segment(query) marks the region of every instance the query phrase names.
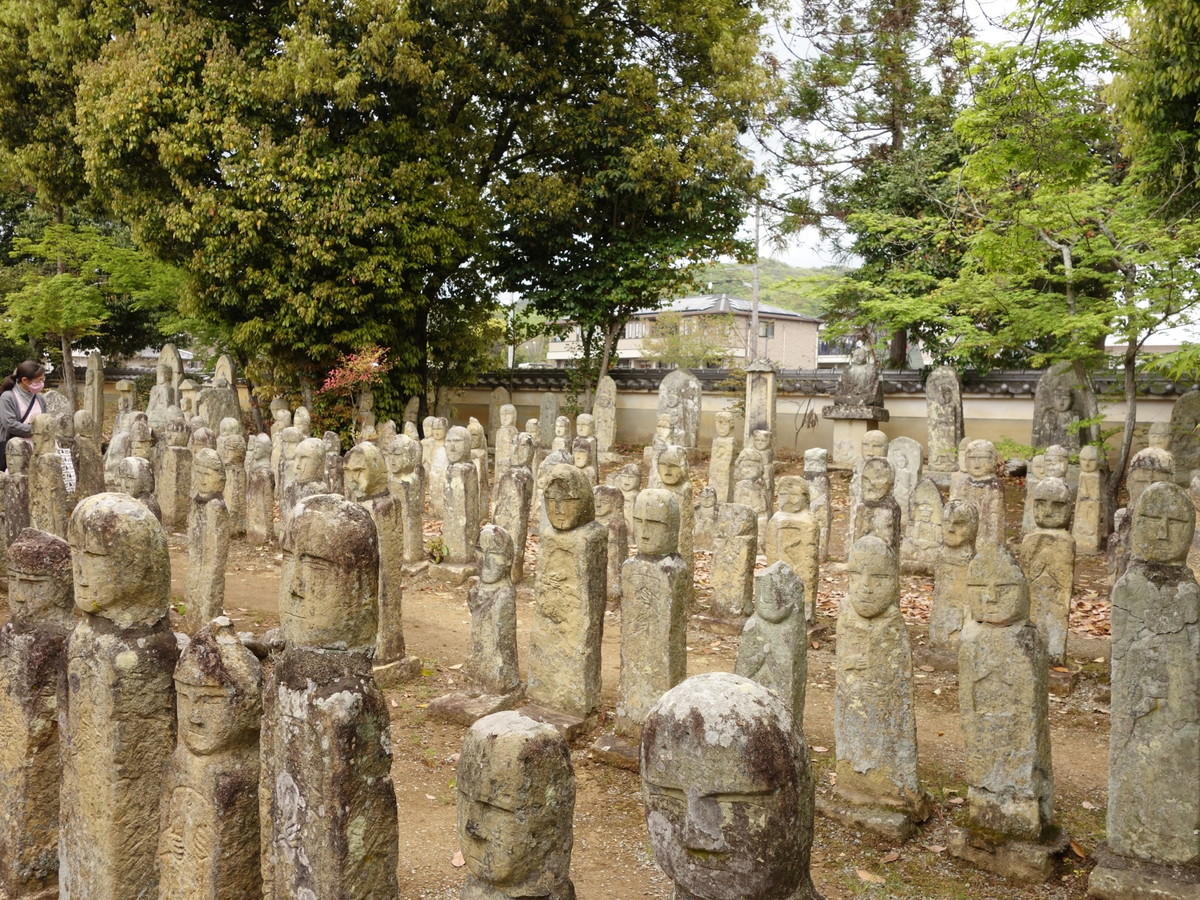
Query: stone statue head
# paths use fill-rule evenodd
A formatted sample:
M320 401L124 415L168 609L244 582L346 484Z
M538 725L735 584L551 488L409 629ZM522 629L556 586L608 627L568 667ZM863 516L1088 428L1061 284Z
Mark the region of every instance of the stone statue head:
M812 835L812 798L807 748L785 705L768 689L748 679L726 672L695 675L665 693L646 716L640 750L640 766L650 842L657 864L686 896L708 900L792 897L807 881Z
M686 453L682 448L671 446L659 454L657 464L659 477L663 484L672 487L686 483L689 477L689 466Z
M721 437L727 437L731 435L734 421L732 413L726 410L721 410L716 413L715 418L715 429L717 434Z
M754 608L755 616L771 624L780 624L795 614L798 608L798 601L803 597L804 585L788 563L778 560L754 580Z
M26 475L28 471L28 466L32 451L32 446L21 437L12 437L6 443L6 452L7 470L10 475Z
M957 460L959 471L966 473L968 472L967 450L972 442L972 438L964 437L959 443L957 449Z
M707 486L698 493L698 504L701 508L708 509L712 509L716 507L717 503L717 496L715 488Z
M567 880L572 846L575 784L568 745L553 727L511 711L495 713L478 720L465 734L457 769L457 826L461 850L470 876L509 897L573 897L573 892L561 889Z
M1030 594L1026 577L1008 550L1001 545L990 543L981 548L968 566L966 590L971 617L978 623L1002 626L1020 624L1028 621L1030 609Z
M338 455L340 456L342 452L341 447L341 439L337 432L331 431L327 431L323 434L322 439L326 452Z
M387 467L381 451L373 443L365 442L354 446L346 455L344 467L344 482L349 499L360 501L376 497L388 491L388 482Z
M540 441L540 424L538 418L531 418L526 421L525 428L525 433L530 435L532 437L537 437Z
M193 419L192 432L190 441L190 445L194 451L203 448L216 449L216 438L212 431L204 425L198 423L204 420Z
M872 619L892 610L898 610L900 592L898 564L893 552L882 539L873 535L867 535L854 542L848 556L848 595L854 611L863 618Z
M488 524L481 529L479 540L481 556L480 581L485 584L495 584L506 580L510 577L514 556L513 541L508 531L498 525Z
M592 437L594 434L594 418L591 414L581 413L576 419L576 432L578 437Z
M861 452L864 459L876 457L885 457L888 443L888 439L885 433L879 430L870 430L865 433L862 439L861 448Z
M981 480L995 477L996 459L994 446L990 441L982 440L973 440L968 446L966 455L967 461L967 472L972 479Z
M810 494L808 482L800 476L785 476L778 479L777 485L778 503L780 511L790 514L799 514L809 507Z
M505 404L500 407L499 413L500 419L500 424L504 426L515 426L517 415L517 411L515 405L509 404Z
M1034 489L1033 498L1035 523L1039 528L1050 529L1065 529L1069 528L1073 513L1074 501L1070 487L1063 479L1056 477L1048 477L1041 480Z
M1053 409L1061 413L1069 411L1072 407L1074 402L1073 391L1068 387L1064 385L1054 390L1051 395L1051 405Z
M663 441L669 440L672 432L672 420L670 415L664 414L658 416L656 420L656 437Z
M85 409L80 409L75 412L74 417L74 429L77 434L90 435L93 433L95 425L94 418L89 410Z
M584 469L590 469L591 465L591 454L592 446L590 442L583 438L576 438L571 445L573 463L577 468Z
M449 464L454 464L468 460L470 448L470 438L468 430L462 426L455 426L446 433L445 440L445 450Z
M252 435L247 444L248 468L270 468L270 459L272 447L270 438L264 434Z
M8 593L11 620L15 626L43 629L65 634L72 630L74 604L71 551L66 541L40 530L24 528L8 549L7 558L9 588Z
M379 557L376 530L368 511L359 504L332 494L319 494L299 500L284 531L279 606L281 629L287 646L341 650L366 650L374 646L377 627L377 610Z
M630 463L622 467L619 476L619 486L623 492L630 492L640 490L642 480L640 467L635 463Z
M861 473L861 493L863 501L872 502L880 502L890 495L894 486L895 478L895 472L891 463L885 457L871 457L864 463Z
M828 466L828 451L823 448L811 448L805 451L803 467L805 473L812 474L821 474L827 472Z
M595 512L592 488L587 476L578 468L564 464L554 466L544 492L544 503L548 520L557 531L569 531L594 520Z
M1046 449L1044 456L1044 477L1063 479L1067 477L1069 465L1069 454L1066 448L1060 445L1052 445Z
M434 417L432 424L432 434L435 441L441 442L446 440L449 426L448 420L443 417Z
M325 465L326 447L324 439L313 437L303 439L297 447L295 458L296 464L296 471L295 480L300 483L309 483L323 481L325 476Z
M138 419L131 423L129 431L130 436L129 455L152 460L154 441L152 429L147 421Z
M232 435L242 436L243 432L242 424L239 420L233 417L223 417L218 426L219 435L223 436Z
M138 498L153 494L155 486L152 467L149 461L136 457L125 457L117 465L116 476L122 492Z
M290 411L286 408L277 408L273 410L273 418L275 426L281 430L291 426L292 422L292 416Z
M850 364L857 366L865 365L868 360L868 356L866 348L860 344L854 347L851 352L850 359Z
M471 417L468 423L467 428L471 450L482 450L486 448L486 433L481 423L475 417Z
M435 425L436 417L428 414L422 421L422 434L428 439L432 439L434 436L433 430Z
M639 556L658 557L678 552L680 520L679 501L672 492L660 488L640 491L634 504L632 522Z
M1031 476L1036 479L1044 478L1046 475L1046 459L1044 454L1038 454L1033 456L1029 463L1028 469Z
M753 447L761 452L768 452L772 449L773 437L771 430L761 429L757 429L753 431L751 436Z
M147 507L129 494L107 492L90 496L78 504L69 521L68 537L71 548L76 607L83 612L100 616L123 628L157 623L168 614L170 591L170 562L166 534L162 526Z
M1135 454L1130 464L1126 484L1129 496L1129 508L1134 507L1143 492L1149 485L1163 481L1172 480L1174 472L1174 462L1171 453L1152 447L1147 447Z
M717 529L722 537L731 537L735 536L746 537L757 535L758 516L756 511L748 506L735 503L722 504L718 512Z
M1098 471L1100 467L1100 456L1099 449L1094 445L1084 445L1080 450L1079 456L1080 462L1080 467L1082 472L1093 473Z
M1185 564L1195 529L1195 510L1185 489L1167 480L1147 486L1134 506L1131 536L1132 556L1146 562L1179 565Z
M223 616L203 625L182 652L174 674L176 688L179 741L195 756L205 756L231 749L254 748L257 744L262 707L261 700L261 665L255 656L239 640L229 619Z
M571 421L569 417L561 415L555 419L554 433L557 438L566 438L570 436L571 428Z
M979 512L977 506L970 501L952 500L943 509L943 539L946 546L955 548L965 546L974 547L978 531Z
M765 467L762 458L756 454L743 452L735 462L735 481L752 481L764 478Z
M1154 422L1150 424L1148 432L1148 445L1163 450L1169 450L1171 446L1172 431L1170 422Z
M293 418L293 424L301 433L306 439L311 433L311 417L307 408L303 406L299 406L295 411Z
M304 440L304 436L299 429L293 426L289 426L282 431L280 437L280 450L282 458L289 461L294 460L296 452L301 441Z
M597 485L593 490L596 511L595 515L597 521L607 522L611 519L623 521L624 507L624 496L618 488L607 485Z
M247 443L244 437L240 433L221 436L218 444L218 451L227 470L232 466L239 468L244 466L247 453Z
M224 491L226 480L224 465L215 450L204 448L194 452L192 464L192 480L191 489L193 496L206 496L219 495Z
M519 467L531 467L535 448L533 436L525 432L515 434L512 440L512 450L511 459L512 465Z

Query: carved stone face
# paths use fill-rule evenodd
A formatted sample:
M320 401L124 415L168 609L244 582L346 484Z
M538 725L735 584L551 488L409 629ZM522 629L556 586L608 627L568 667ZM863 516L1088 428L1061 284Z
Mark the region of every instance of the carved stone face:
M323 440L316 438L307 438L298 445L296 456L296 480L302 483L310 483L323 480L325 465L326 446Z
M1051 403L1053 408L1059 412L1066 412L1072 408L1073 404L1073 394L1071 390L1066 389L1056 391L1052 396Z
M716 433L721 437L728 437L732 433L733 425L733 417L729 412L721 411L716 414L715 419L715 425Z
M1057 444L1048 448L1044 455L1044 467L1045 477L1063 479L1067 477L1069 462L1069 455L1066 449Z
M659 415L656 421L656 437L663 441L669 440L672 428L671 419L669 415Z
M538 419L528 419L525 426L525 433L535 437L540 434L540 427Z
M466 429L461 426L456 426L448 431L445 438L445 448L448 460L451 464L461 462L467 459L469 452L469 434Z
M140 498L154 491L154 483L152 469L148 461L135 457L127 457L118 464L117 473L117 480L123 492L132 496Z
M181 738L191 752L199 756L209 755L226 748L239 731L239 723L232 690L218 686L185 684L176 680L177 712Z
M447 437L448 422L445 418L439 417L435 417L432 426L432 435L435 441L440 442L445 441Z
M570 419L565 416L558 416L555 421L555 437L566 438L570 432Z
M1096 473L1099 469L1099 450L1093 445L1087 445L1080 449L1080 467L1082 472L1091 473Z
M686 462L677 451L669 450L660 454L658 461L658 471L660 479L664 485L671 487L682 484L687 476L685 469Z
M588 449L583 448L574 450L572 455L573 463L578 469L590 469L590 455Z
M868 460L864 465L861 475L861 485L862 497L864 501L873 502L881 501L891 494L895 478L894 471L886 459L876 457Z
M984 547L968 567L966 591L971 614L976 622L1000 626L1012 625L1028 620L1030 604L1028 584L1021 570L1005 549L996 547Z
M808 868L807 842L796 840L795 830L801 817L798 765L789 733L790 724L780 703L764 688L727 673L712 673L689 679L664 695L648 716L641 753L643 789L650 842L659 866L687 896L710 900L753 900L757 897L790 897Z
M1070 490L1064 481L1058 478L1047 478L1038 484L1033 497L1035 523L1039 528L1054 529L1064 529L1068 527L1073 511L1073 504Z
M995 472L996 458L994 447L989 441L978 440L971 442L967 450L967 472L972 479L979 480L993 477Z
M639 555L660 556L678 552L679 514L678 502L670 492L659 489L653 489L640 492L634 508L632 520Z
M755 613L757 617L772 624L782 623L796 612L796 607L792 595L785 591L777 590L761 590L756 584L755 597Z
M886 435L882 432L877 430L867 431L863 438L861 446L863 458L882 457L886 457L887 441Z
M808 508L809 500L809 492L807 482L800 478L793 476L787 476L780 479L778 484L779 506L781 511L791 514L798 514Z
M59 626L63 631L72 627L71 614L74 605L70 550L66 543L53 535L29 529L22 532L9 549L8 571L9 585L8 597L12 620L19 624L33 624L41 626Z
M588 414L580 414L576 420L576 426L577 436L582 437L589 437L593 436L594 430L594 417Z
M622 491L626 493L639 490L641 485L641 477L640 470L635 466L628 466L622 469L620 476L620 487Z
M534 447L532 439L528 434L523 435L519 435L514 439L512 455L513 464L520 467L530 467L533 459Z
M192 489L195 494L205 495L220 494L224 490L226 479L223 465L215 451L206 448L196 452L193 459L192 478Z
M827 453L818 448L806 451L804 455L804 472L814 474L825 473L827 470L827 462L828 458Z
M1185 489L1169 482L1160 482L1146 488L1135 506L1131 537L1132 556L1149 562L1179 565L1185 563L1195 529L1195 512Z
M707 487L702 489L699 495L699 504L702 508L711 509L716 506L716 493L714 489Z
M758 457L746 455L740 458L737 462L735 468L735 479L739 481L749 481L761 479L764 473L764 467L762 462Z
M564 465L557 465L553 472L545 490L544 499L547 517L550 523L556 530L565 531L571 530L594 519L594 499L591 487L586 477L579 469Z
M364 443L355 446L347 453L343 469L343 479L349 499L360 501L378 496L387 490L387 469L382 454L374 444Z
M481 531L480 546L482 555L480 573L480 581L485 584L494 584L505 580L510 574L514 556L511 538L506 532L494 525L488 525Z
M871 535L856 542L852 548L848 562L849 584L848 595L855 611L863 618L872 619L897 606L899 601L899 578L895 560L883 541Z
M943 522L943 538L945 546L955 548L969 545L973 546L977 535L978 523L978 517L973 504L969 505L959 501L953 501L944 509Z
M505 404L500 409L500 424L504 426L515 426L517 415L516 406L509 404Z
M754 448L762 452L770 452L772 441L772 435L770 431L759 429L752 432L752 441Z

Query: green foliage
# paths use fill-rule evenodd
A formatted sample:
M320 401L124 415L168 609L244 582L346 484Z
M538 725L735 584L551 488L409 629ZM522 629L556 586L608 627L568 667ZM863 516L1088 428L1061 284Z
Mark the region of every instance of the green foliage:
M821 316L824 310L821 298L823 290L839 278L844 270L833 268L810 269L792 266L776 259L761 258L759 262L759 297L762 302L814 316ZM705 288L706 292L748 298L752 297L752 271L749 266L726 263L717 263L705 267L696 278Z
M647 334L642 343L643 354L663 366L688 369L712 367L725 368L734 352L744 344L744 336L738 332L733 315L715 315L685 316L672 310L659 313L651 323Z

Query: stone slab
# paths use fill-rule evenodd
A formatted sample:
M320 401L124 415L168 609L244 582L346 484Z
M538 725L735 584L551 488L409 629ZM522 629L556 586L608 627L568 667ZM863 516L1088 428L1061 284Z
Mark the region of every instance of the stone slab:
M1064 858L1069 849L1069 839L1064 833L1046 843L994 840L967 829L956 829L950 838L949 851L952 855L982 869L1010 879L1029 883L1046 882L1056 877L1060 872Z
M706 632L725 635L740 636L744 628L746 617L733 619L716 617L696 614L692 618L692 622L698 627Z
M517 708L525 698L523 690L507 695L496 695L486 694L473 696L460 692L456 692L438 697L429 703L426 713L437 719L468 727L484 716Z
M1048 673L1048 689L1050 694L1061 697L1070 696L1077 686L1079 675L1078 671L1061 671L1051 668Z
M594 716L586 719L555 711L536 704L528 704L518 709L521 714L531 719L551 725L569 742L573 742L582 736L596 720Z
M478 566L474 564L454 564L445 562L433 564L430 568L431 577L440 584L453 587L465 584L471 576L478 573Z
M1090 874L1088 885L1088 896L1108 900L1200 900L1200 867L1174 867L1154 864L1117 855L1101 846L1094 855L1097 864Z
M913 647L913 661L915 667L930 666L937 671L958 672L958 656L957 652L924 646Z
M406 682L411 681L420 676L422 669L422 661L416 656L406 656L401 659L386 664L373 667L373 675L377 684L383 687L391 687Z
M830 797L817 797L816 802L817 813L855 829L866 830L892 841L902 843L916 834L918 829L909 816L897 811L883 809L878 807L868 807L851 804L840 798Z
M601 735L590 747L593 758L605 764L635 772L639 771L639 758L638 745L630 742L621 736L609 733Z

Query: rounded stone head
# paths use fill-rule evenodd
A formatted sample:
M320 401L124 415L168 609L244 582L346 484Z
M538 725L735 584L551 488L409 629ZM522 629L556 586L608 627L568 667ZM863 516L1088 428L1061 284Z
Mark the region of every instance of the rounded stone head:
M722 437L727 437L732 433L733 427L733 415L729 411L723 410L716 413L715 418L715 425L716 433Z
M198 496L204 496L220 494L224 491L226 480L224 465L215 450L204 448L195 452L192 463L192 494Z
M1195 512L1187 491L1178 485L1165 481L1150 485L1143 491L1134 508L1131 536L1132 557L1148 562L1181 565L1185 563L1195 530Z
M1019 566L1007 549L998 544L989 544L981 548L968 566L966 592L971 617L978 623L1000 626L1019 624L1028 621L1030 610L1030 594L1026 578Z
M619 477L619 485L623 492L630 492L640 490L642 480L640 467L635 463L630 463L622 467Z
M569 417L559 415L555 421L554 431L556 437L563 438L570 436L571 426L571 421Z
M624 496L618 488L607 485L598 485L593 488L597 521L607 521L611 518L623 521L624 505Z
M578 437L590 437L594 435L594 418L591 414L583 413L576 418L576 433Z
M1060 445L1052 445L1046 449L1043 462L1045 478L1066 479L1069 466L1069 454L1066 448Z
M527 467L531 466L535 449L533 436L524 432L516 434L513 438L511 460L513 465L519 467Z
M1169 450L1171 445L1172 429L1170 422L1154 422L1149 426L1148 437L1148 445L1163 450Z
M685 484L689 477L689 466L687 456L682 448L670 447L659 454L657 462L657 467L660 480L669 487Z
M137 420L130 424L130 434L129 455L136 456L149 460L152 458L154 441L152 429L147 421Z
M774 576L769 578L756 578L754 589L754 604L755 616L772 624L780 624L797 612L798 603L803 596L804 587L802 582L788 563L779 560L768 568L765 573Z
M76 411L74 415L74 429L77 434L90 434L93 432L95 423L91 411L84 409Z
M670 415L664 414L658 416L656 420L656 437L665 441L669 439L672 431L672 420Z
M280 429L290 427L292 423L292 416L290 411L285 408L278 408L273 411L273 416L274 424Z
M1050 529L1065 529L1069 527L1072 518L1074 501L1070 487L1063 479L1056 477L1047 477L1038 483L1034 490L1033 498L1035 523L1039 528Z
M517 411L515 406L511 404L505 404L501 406L499 413L500 417L500 424L504 426L515 426L517 415Z
M241 434L222 435L218 443L218 451L227 469L231 466L238 467L244 466L247 453L247 442Z
M498 896L523 897L574 896L561 890L567 879L572 848L575 781L566 740L551 726L510 711L495 713L478 720L465 734L457 769L457 831L464 860L470 876L498 890Z
M311 437L301 441L296 450L296 473L295 480L301 483L310 483L324 480L326 448L325 442L321 438Z
M854 611L863 618L872 619L892 610L898 610L900 592L898 563L892 551L882 539L873 535L867 535L854 542L848 557L848 595Z
M672 492L661 489L649 489L639 493L634 504L632 522L639 556L654 557L677 553L679 543L680 513L678 500Z
M968 473L967 449L973 441L968 437L964 437L959 443L957 449L957 461L960 472Z
M943 538L945 546L955 548L966 546L974 547L978 531L978 521L979 515L977 506L970 501L952 500L943 508Z
M74 605L71 550L67 542L51 534L30 528L22 530L7 552L8 580L8 597L12 623L19 627L32 627L66 634L73 626L73 611Z
M735 481L751 481L761 479L764 475L765 467L761 458L756 454L741 453L735 464Z
M132 496L140 498L153 493L154 489L153 469L149 461L136 457L126 457L118 463L116 474L117 480L123 492Z
M861 450L863 458L882 457L886 456L888 440L886 434L879 430L869 430L863 435L861 446Z
M994 446L989 440L972 440L966 450L967 473L972 479L979 480L994 477L996 465L996 454Z
M243 435L242 423L234 417L223 417L219 423L218 427L219 435L225 436L230 435Z
M808 508L810 497L809 485L805 479L799 476L784 476L779 479L777 483L778 502L779 508L782 512L790 514L799 514Z
M293 460L300 443L304 438L302 432L297 428L292 425L282 430L280 437L280 449L282 457L287 460Z
M571 444L573 463L577 468L583 469L587 469L591 467L591 452L592 448L590 442L585 439L577 438Z
M168 614L170 589L170 564L166 533L151 511L129 494L107 492L90 496L77 505L69 522L68 537L72 552L75 601L77 608L84 612L101 616L124 628L157 623Z
M346 455L344 467L344 481L349 499L359 501L373 498L387 492L388 486L387 465L379 448L372 443L364 442L353 447Z
M803 466L806 473L818 474L827 472L828 466L828 451L823 448L811 448L804 453L804 462Z
M6 459L8 467L7 471L11 475L23 475L27 474L29 460L32 454L32 446L21 437L12 437L6 443Z
M773 439L773 433L769 430L761 429L757 429L752 432L751 438L754 448L762 452L767 452L772 449Z
M1038 479L1046 477L1046 466L1045 464L1046 458L1044 454L1037 454L1029 461L1028 471L1031 478Z
M807 749L784 704L768 689L748 679L728 673L706 673L689 678L663 695L647 715L640 750L640 766L650 843L658 865L685 895L703 900L751 900L792 897L807 884L812 834L812 798Z
M374 646L377 626L377 592L379 559L376 530L368 511L358 504L332 494L319 494L298 501L284 532L279 605L281 629L287 646L340 650L366 650Z
M1081 472L1092 473L1099 471L1100 461L1100 456L1099 449L1094 445L1085 445L1080 450L1079 457Z
M496 584L510 577L514 557L513 541L508 531L498 525L488 524L481 529L479 541L481 556L480 581L485 584Z
M715 488L706 486L698 493L698 504L701 508L708 509L713 509L717 504L717 496Z
M526 421L524 432L533 437L540 437L540 425L539 420L535 418L531 418Z
M469 438L470 450L480 450L485 449L486 443L486 434L481 423L476 418L472 417L469 421L467 427Z
M554 466L544 492L544 501L547 517L552 527L559 531L569 531L594 520L595 512L592 488L587 476L578 468L564 464Z
M434 417L432 424L432 435L435 440L440 442L446 440L449 426L448 420L443 417Z
M1071 409L1074 403L1073 391L1070 388L1064 387L1052 393L1051 404L1054 409L1060 412L1065 412Z
M193 755L206 756L226 750L256 747L262 710L261 697L261 665L255 656L239 640L229 619L222 616L203 626L184 649L175 670L179 740Z
M863 500L869 502L878 502L883 500L891 494L895 480L895 472L893 466L885 457L873 457L866 460L863 466L861 474L861 491Z
M1173 458L1170 452L1151 447L1147 447L1135 454L1130 464L1126 485L1129 496L1129 507L1134 507L1143 492L1149 485L1163 481L1171 480L1174 472Z
M470 435L466 428L459 426L455 426L446 433L445 440L445 448L448 461L452 464L465 461L469 457L470 445Z

